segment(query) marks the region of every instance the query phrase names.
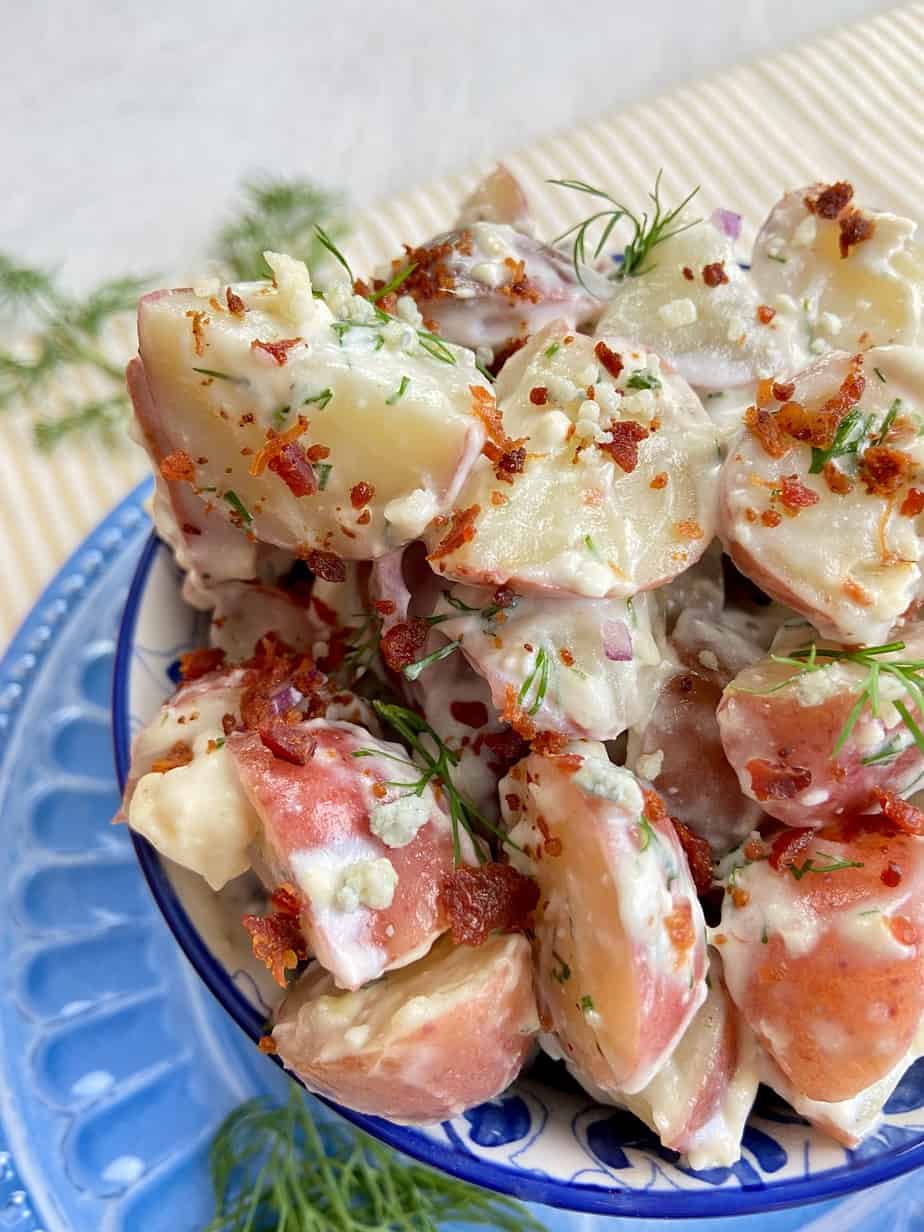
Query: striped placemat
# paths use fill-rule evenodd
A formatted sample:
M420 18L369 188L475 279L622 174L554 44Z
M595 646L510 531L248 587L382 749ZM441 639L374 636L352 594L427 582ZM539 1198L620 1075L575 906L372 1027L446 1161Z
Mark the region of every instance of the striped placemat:
M701 82L541 142L504 160L526 186L541 236L555 236L586 210L586 199L546 185L548 178L578 177L606 187L631 204L642 205L660 167L665 201L675 201L699 183L703 213L723 204L746 216L743 244L750 244L755 229L782 189L819 179L848 178L862 200L920 219L924 185L924 3L914 3L776 56L717 74ZM11 415L0 421L0 498L4 532L0 546L0 644L5 643L60 563L110 506L145 472L145 462L134 445L111 451L95 440L69 442L47 457L33 450L28 417ZM419 242L448 225L462 196L486 167L477 167L377 205L358 218L347 251L356 270L363 270L400 252L401 242ZM54 413L55 403L78 391L58 387L44 396L41 413ZM129 323L118 340L127 357L133 348Z

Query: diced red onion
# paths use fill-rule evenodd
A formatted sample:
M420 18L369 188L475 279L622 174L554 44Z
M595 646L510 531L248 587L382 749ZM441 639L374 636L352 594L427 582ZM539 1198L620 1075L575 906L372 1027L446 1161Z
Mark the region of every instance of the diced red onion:
M719 208L714 211L710 219L713 226L733 242L737 241L740 235L742 223L742 216L730 210Z
M272 696L270 706L272 713L276 715L284 715L302 700L303 694L292 685L286 685Z
M631 637L626 622L619 620L605 620L602 626L603 647L605 656L609 661L622 662L631 661L633 654Z

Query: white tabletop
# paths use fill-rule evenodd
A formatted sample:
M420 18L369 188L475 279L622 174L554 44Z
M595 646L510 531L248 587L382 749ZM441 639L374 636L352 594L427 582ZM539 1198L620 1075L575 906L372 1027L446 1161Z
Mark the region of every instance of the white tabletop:
M276 0L268 5L229 0L161 0L144 6L119 0L36 1L3 5L0 147L4 171L0 205L0 249L61 265L77 285L127 270L178 270L196 261L244 174L256 171L311 175L327 185L344 187L360 205L530 142L536 138L740 61L769 53L891 6L871 0L685 0L588 0L559 4L546 0L466 0L456 5L408 0Z

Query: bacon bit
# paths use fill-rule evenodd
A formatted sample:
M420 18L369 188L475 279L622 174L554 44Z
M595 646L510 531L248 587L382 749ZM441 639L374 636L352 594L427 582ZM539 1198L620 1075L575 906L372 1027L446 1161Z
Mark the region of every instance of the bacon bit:
M375 487L363 480L352 487L350 493L351 504L354 508L359 509L368 504L373 498L375 494Z
M225 662L225 650L218 648L201 648L180 655L180 677L185 682L195 680L217 669Z
M771 385L772 398L781 403L787 402L791 400L795 391L795 384L792 382L777 382L773 381Z
M188 522L184 522L181 528L183 533L187 535L197 536L202 534L201 529Z
M478 737L494 756L495 760L489 763L489 769L501 776L524 757L529 751L526 741L512 728L508 726L496 732L490 732Z
M489 716L486 705L479 701L461 701L457 700L450 703L450 712L453 718L464 725L474 729L478 729L485 726L489 720Z
M329 448L319 444L316 444L309 447L306 452L306 456L311 463L317 462L327 458L331 452Z
M828 220L834 220L850 201L854 192L853 186L849 182L839 181L822 188L814 198L808 195L804 199L804 203L809 211Z
M796 474L782 477L780 500L785 509L796 514L803 508L810 507L818 503L820 498L817 493L805 486Z
M376 600L373 605L375 609L379 614L384 616L393 615L396 610L396 606L395 601L384 599L382 600Z
M908 946L916 945L919 939L919 932L915 925L905 916L894 916L889 921L889 928L895 938L901 944Z
M482 945L493 931L520 931L528 927L540 897L539 888L535 880L520 873L509 865L491 862L478 868L459 868L444 877L440 888L439 902L450 922L454 943L472 946Z
M500 455L495 468L495 475L500 480L512 483L514 475L524 473L527 454L523 446L518 446Z
M276 1055L278 1051L276 1043L270 1035L263 1035L258 1041L258 1050L265 1055Z
M894 494L907 480L914 468L913 459L906 453L887 446L874 445L867 448L862 455L859 464L859 474L865 484L868 493L885 496Z
M464 510L456 510L452 513L450 527L447 533L428 557L430 561L439 560L464 546L473 540L477 532L475 524L482 507L476 504L471 506Z
M294 968L308 957L307 945L299 924L301 901L295 888L285 882L275 890L271 898L271 905L274 909L269 915L262 917L250 914L243 916L241 922L251 937L252 950L256 959L265 964L281 987L286 988L286 970Z
M766 857L768 853L762 840L758 837L753 837L748 839L743 849L743 853L746 859L750 861L755 861L760 860Z
M210 322L206 312L190 310L186 312L186 316L191 319L195 355L202 356L204 352L204 325Z
M713 288L723 284L728 283L729 279L724 267L724 261L719 261L704 265L702 272L702 277L706 286Z
M675 530L678 537L685 540L694 541L703 537L704 533L703 529L696 521L690 520L685 520L675 524Z
M732 891L731 895L732 903L735 908L742 909L750 902L750 893L745 889L736 886Z
M651 789L642 789L644 804L644 815L648 821L653 823L668 820L668 815L664 803L658 793Z
M619 377L624 367L622 356L610 348L603 340L599 340L594 347L594 353L603 368L615 379Z
M815 836L815 830L808 828L785 829L776 837L771 845L768 863L774 871L782 872L792 865L811 843Z
M226 737L234 731L237 725L237 719L233 713L228 712L223 715L221 720L223 733Z
M234 292L229 285L226 290L226 300L229 311L236 316L244 316L246 309L243 299Z
M924 490L919 489L912 487L905 496L900 507L900 514L909 517L915 517L924 511Z
M890 888L895 888L901 883L902 877L902 872L899 866L890 861L880 875L880 879L884 885Z
M170 481L184 481L191 482L195 476L195 470L193 461L189 454L182 450L176 450L167 455L161 460L159 469L163 479Z
M279 476L293 494L298 498L315 493L318 489L316 476L302 446L295 442L284 446L280 452L269 461L268 469Z
M277 434L271 428L268 432L267 440L263 447L257 452L249 468L249 473L254 477L260 476L271 462L285 450L286 446L297 441L309 427L309 420L303 416L299 416L296 423L284 432Z
M509 503L508 498L501 492L497 490L493 490L491 493L491 504L498 507Z
M496 399L491 391L481 386L468 386L473 399L473 412L484 426L487 438L503 452L510 447L513 443L504 431L502 416L496 405Z
M841 258L846 259L849 255L852 248L867 240L873 235L875 228L874 222L857 209L853 209L839 218L839 247Z
M529 399L532 404L538 406L546 405L548 398L548 392L547 387L537 386L531 389L529 395Z
M388 789L384 783L380 782L374 782L371 789L373 795L378 799L384 799L388 794Z
M685 854L697 895L702 896L708 893L713 883L713 865L710 844L677 818L670 818L671 822Z
M757 514L755 510L751 507L746 507L744 512L747 521L752 523L757 520Z
M755 400L758 407L766 407L774 400L773 387L773 381L769 378L758 380L755 396Z
M573 753L554 754L557 767L567 772L574 773L578 771L584 763L584 759L582 755Z
M613 438L612 442L598 444L598 448L611 456L616 464L626 473L632 473L638 465L638 444L649 436L649 431L640 424L631 420L629 421L618 421L612 424L610 428Z
M774 528L780 525L782 521L782 517L777 510L771 508L762 512L760 516L760 520L765 527Z
M492 598L492 604L502 609L507 609L515 604L517 597L516 593L508 584L495 588Z
M848 577L842 584L841 590L859 606L866 607L872 606L874 601L873 596L861 585L854 579Z
M692 916L692 904L685 900L677 904L674 909L664 920L665 927L671 942L678 954L678 961L682 960L684 954L693 946L695 939L695 933Z
M764 325L769 325L776 315L776 311L767 305L762 304L757 306L756 315L758 322Z
M751 777L751 785L755 798L759 801L783 799L791 799L810 786L812 779L811 771L804 767L790 766L782 762L771 762L764 759L756 758L746 762L746 768Z
M924 813L919 809L890 790L877 787L872 790L872 800L878 804L884 816L901 831L916 836L924 835Z
M260 740L275 758L303 767L314 754L318 744L308 731L299 728L280 719L259 729Z
M193 752L190 746L184 741L177 741L164 755L153 762L151 766L151 772L164 774L171 770L191 763L193 759Z
M568 667L573 667L575 660L573 654L568 648L563 646L559 651L559 656L562 662Z
M835 494L842 495L849 493L853 487L852 481L831 461L827 461L824 466L822 472L823 477L829 489Z
M316 576L325 581L334 583L346 581L346 567L344 561L334 553L317 550L310 550L304 558L308 566Z
M688 281L693 281L695 277L694 271L688 266L684 266L682 270L683 277Z
M660 472L654 476L649 485L651 489L660 490L667 486L668 480L668 476L666 472Z
M304 341L301 337L272 341L252 340L250 349L261 350L270 355L278 366L282 366L287 363L288 351Z
M385 663L391 670L398 672L420 658L429 634L429 626L425 620L419 617L393 625L380 639L380 650Z
M757 440L766 454L772 458L778 459L784 456L789 451L789 446L786 442L777 417L764 409L753 406L747 410L745 417L745 423L748 429Z

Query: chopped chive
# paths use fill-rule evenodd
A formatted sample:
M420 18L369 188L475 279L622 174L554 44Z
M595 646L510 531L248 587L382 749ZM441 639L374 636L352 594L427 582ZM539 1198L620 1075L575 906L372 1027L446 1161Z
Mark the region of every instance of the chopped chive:
M410 378L405 374L401 379L399 386L393 394L385 400L385 405L394 405L405 395L410 383Z
M287 416L291 410L291 406L286 405L276 409L272 415L274 426L277 428L281 428L284 424Z
M887 379L879 367L874 367L874 371L876 375L881 382L886 383Z
M592 996L584 994L580 999L579 1007L584 1014L586 1015L595 1011L595 1006Z
M315 232L319 241L324 247L344 269L347 273L352 285L355 281L353 273L350 266L345 257L331 237L319 224L315 224Z
M571 978L571 969L568 963L553 949L552 953L559 966L552 969L552 975L561 985Z
M787 258L778 253L774 253L768 252L767 256L769 259L779 263L787 263Z
M407 279L417 267L416 261L404 267L400 270L379 290L370 297L371 303L377 303L386 296L397 290Z
M222 380L238 385L246 385L250 383L246 378L237 378L220 371L207 368L194 366L192 370L197 373L212 378Z
M459 648L459 642L451 641L437 650L417 661L407 665L402 669L402 673L407 680L416 681L423 671L428 667L448 657Z
M551 358L561 349L561 344L557 342L553 342L545 349L543 353L546 358Z
M239 515L245 524L249 525L253 522L253 517L236 492L229 490L224 493L223 498Z
M332 464L320 462L312 465L318 477L318 484L319 490L325 490L327 486L330 474L333 468Z
M659 378L651 374L644 370L635 370L626 383L626 388L638 390L656 390L660 389L662 384Z
M330 388L326 388L318 394L305 398L302 404L303 406L312 405L317 405L320 410L324 410L333 397L333 393Z
M881 445L884 441L901 407L901 398L895 398L891 404L883 421L882 426L875 442L876 445Z

